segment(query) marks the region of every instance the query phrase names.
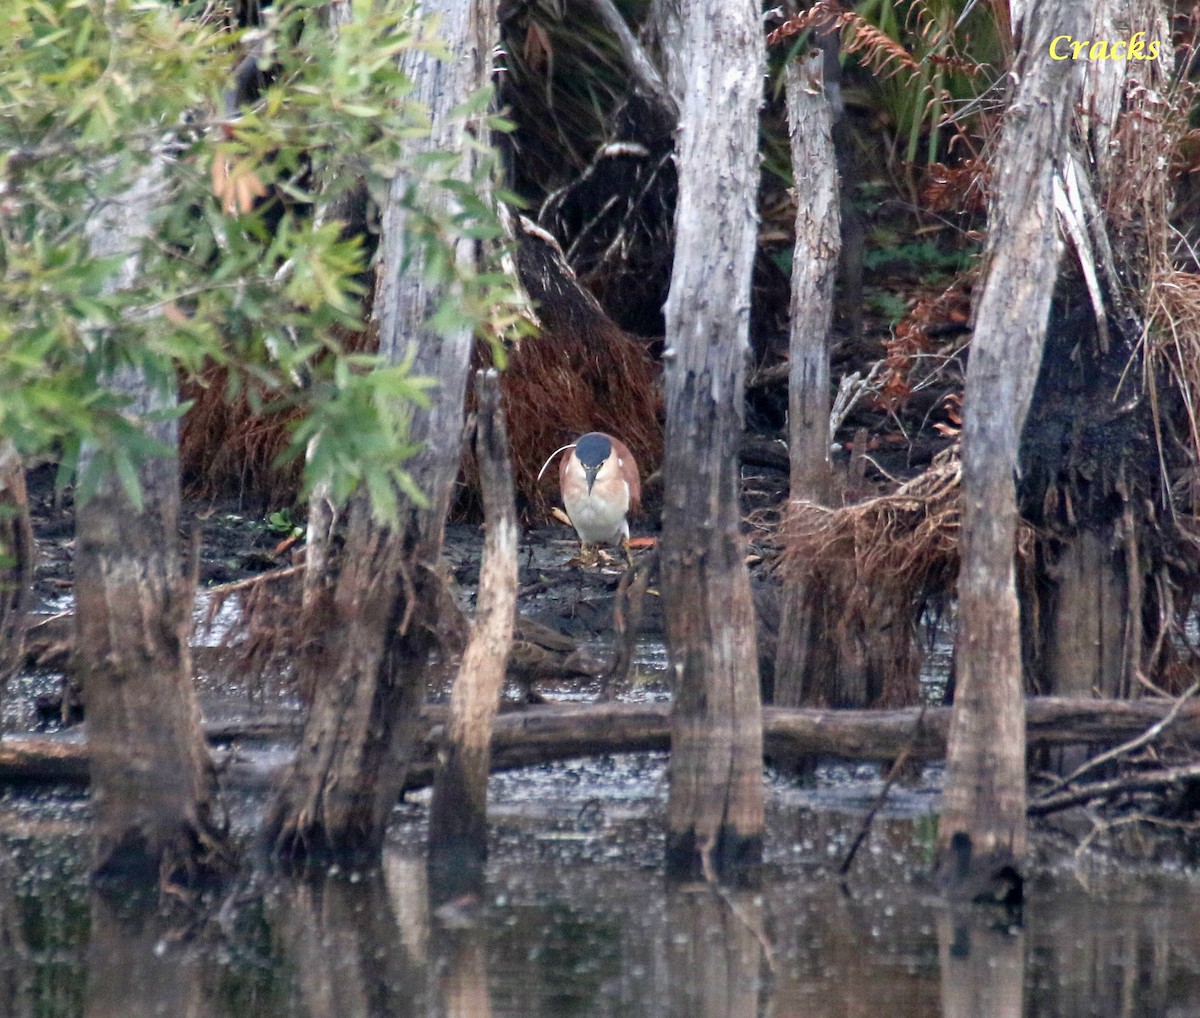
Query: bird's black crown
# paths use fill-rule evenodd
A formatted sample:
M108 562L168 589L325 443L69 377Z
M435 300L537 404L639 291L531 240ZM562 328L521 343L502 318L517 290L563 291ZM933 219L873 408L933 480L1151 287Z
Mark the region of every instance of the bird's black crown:
M587 467L598 467L610 456L612 449L611 442L607 436L601 433L588 433L579 438L576 444L575 453L581 464Z

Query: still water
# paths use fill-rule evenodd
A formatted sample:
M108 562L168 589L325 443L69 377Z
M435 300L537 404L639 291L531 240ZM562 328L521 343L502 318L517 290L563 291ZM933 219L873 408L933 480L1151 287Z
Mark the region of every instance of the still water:
M569 1016L802 1016L806 1018L1088 1016L1200 1016L1200 877L1185 871L1131 871L1093 859L1038 871L1020 927L991 912L947 911L924 884L937 776L901 792L878 820L844 884L836 870L877 784L871 775L826 769L811 790L770 782L768 866L758 893L666 888L659 866L665 782L663 757L643 755L551 766L496 776L491 785L493 829L488 891L483 901L430 913L421 858L426 804L419 800L400 806L382 870L299 882L272 875L247 877L215 912L165 924L137 905L90 897L85 878L87 802L65 795L8 795L0 800L0 1016L185 1016L203 1018L440 1015L565 1018ZM256 804L241 802L234 821L250 825Z

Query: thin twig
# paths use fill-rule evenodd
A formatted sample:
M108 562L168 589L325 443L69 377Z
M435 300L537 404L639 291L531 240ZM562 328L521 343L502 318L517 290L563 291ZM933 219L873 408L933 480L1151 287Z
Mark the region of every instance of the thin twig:
M1200 680L1175 700L1167 714L1133 739L1089 759L1038 797L1038 802L1043 801L1074 782L1083 775L1114 759L1127 754L1154 740L1167 727L1173 722L1186 702L1200 689Z
M1200 762L1182 766L1149 771L1087 785L1071 791L1049 796L1043 796L1029 805L1027 812L1029 816L1042 816L1097 799L1109 798L1122 792L1151 791L1200 777Z
M922 704L911 733L909 740L893 763L886 778L881 792L865 817L859 831L849 849L839 868L839 876L846 876L858 851L868 834L875 817L884 804L891 788L901 773L919 736L927 705Z

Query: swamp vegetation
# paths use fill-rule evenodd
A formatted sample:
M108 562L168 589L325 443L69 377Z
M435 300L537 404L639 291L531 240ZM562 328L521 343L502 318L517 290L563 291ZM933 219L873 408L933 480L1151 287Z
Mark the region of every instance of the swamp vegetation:
M1200 782L1197 631L1200 306L1194 9L1160 0L804 3L542 0L154 3L22 0L0 31L11 59L0 70L0 541L0 661L8 681L0 808L0 994L16 1013L117 1013L167 1007L201 1013L727 1013L1070 1014L1095 1012L1155 1014L1200 1000L1200 955L1188 949ZM640 463L646 508L629 568L572 564L548 454L594 429L620 436ZM1070 933L1085 876L1127 920L1126 939ZM1155 59L1058 60L1052 39L1134 39L1156 40Z

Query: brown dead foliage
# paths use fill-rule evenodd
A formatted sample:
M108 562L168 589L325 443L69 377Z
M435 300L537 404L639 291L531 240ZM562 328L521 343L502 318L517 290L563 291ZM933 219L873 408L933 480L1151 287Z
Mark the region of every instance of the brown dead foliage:
M921 196L925 208L933 212L970 213L981 216L986 212L990 185L990 166L985 159L971 157L954 166L938 162L930 163L926 170Z
M813 603L836 606L826 614L835 631L827 635L834 644L838 671L857 668L868 673L866 696L869 706L896 706L915 702L921 655L916 626L926 604L951 596L957 575L961 469L956 447L939 454L928 469L893 492L838 509L807 502L792 502L780 531L777 567L786 583L802 586ZM835 692L808 691L813 701L838 700Z
M853 10L848 10L835 0L818 0L807 10L790 17L768 35L767 46L773 46L811 29L834 29L843 32L843 51L850 54L858 54L865 65L883 76L890 76L905 71L911 75L919 71L919 64L905 48Z
M866 587L896 583L913 592L914 600L924 594L948 591L957 573L961 469L956 447L939 454L928 469L892 492L837 509L806 502L793 502L781 528L779 567L786 580L803 583L818 574L843 577L839 585L852 596L843 604L850 611Z
M180 439L181 472L187 492L193 498L213 498L224 495L261 500L265 503L289 504L296 499L300 485L301 462L296 460L280 468L276 460L288 445L290 429L299 415L300 410L272 411L255 407L244 390L230 400L227 393L228 375L224 368L212 365L197 380L185 381L182 387L183 399L194 401L184 418Z
M557 469L548 470L540 486L536 480L540 468L553 451L591 430L606 431L625 441L637 459L644 479L662 460L662 405L658 364L649 352L649 341L626 333L614 323L568 267L554 238L528 222L522 230L517 258L521 279L533 301L540 326L539 334L524 337L509 348L501 378L502 398L512 449L516 490L530 513L543 515L557 498ZM228 400L226 373L216 366L184 386L185 398L195 401L184 420L181 442L181 466L190 494L196 497L236 495L282 505L294 501L299 493L301 462L276 466L299 410L257 411L245 391ZM457 511L472 515L479 504L478 473L470 450L465 451ZM360 349L369 339L365 333L337 337L347 348ZM491 347L480 343L477 367L492 363Z
M551 236L526 224L518 254L519 273L536 309L541 327L539 335L524 337L508 351L508 363L502 375L502 402L508 425L518 497L525 499L530 512L541 515L558 499L557 468L548 469L539 485L538 472L552 452L589 431L602 430L623 440L637 459L643 479L659 466L662 456L662 397L658 386L659 368L648 349L648 341L624 332L607 316L594 297L579 284ZM471 503L478 489L477 470L469 453L464 461L464 480ZM491 360L488 351L481 351L482 360Z

